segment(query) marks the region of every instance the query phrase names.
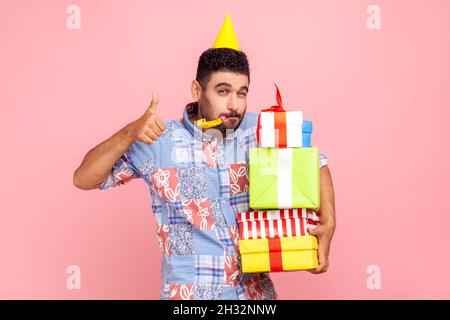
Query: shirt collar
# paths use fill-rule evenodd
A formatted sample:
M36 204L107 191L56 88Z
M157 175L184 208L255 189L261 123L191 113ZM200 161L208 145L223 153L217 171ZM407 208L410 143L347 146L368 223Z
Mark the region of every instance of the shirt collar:
M190 120L190 116L197 113L197 110L198 106L197 102L191 102L185 106L183 113L183 116L182 121L184 126L189 132L192 136L197 136L202 133L197 133L199 131L201 132L201 129L195 126L194 125Z

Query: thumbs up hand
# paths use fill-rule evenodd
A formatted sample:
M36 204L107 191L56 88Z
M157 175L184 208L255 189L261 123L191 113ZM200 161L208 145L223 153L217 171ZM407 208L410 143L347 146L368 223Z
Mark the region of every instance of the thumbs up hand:
M139 141L144 142L150 144L154 143L160 136L163 132L165 128L163 121L160 119L156 113L158 102L158 96L155 92L152 95L152 100L149 106L145 112L140 118L133 122L129 126L129 134L133 141Z

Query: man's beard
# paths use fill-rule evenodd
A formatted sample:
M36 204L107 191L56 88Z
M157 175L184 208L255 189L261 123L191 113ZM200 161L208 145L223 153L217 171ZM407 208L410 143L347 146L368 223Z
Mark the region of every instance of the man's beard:
M219 117L223 116L228 117L235 117L239 118L239 121L237 125L233 128L229 128L225 127L224 122L223 122L219 125L212 128L213 129L219 130L222 134L223 137L226 137L227 131L228 129L228 133L231 133L235 131L240 125L245 114L245 112L241 114L235 111L229 111L231 112L221 113L220 112ZM211 107L208 99L205 97L202 102L200 100L198 106L200 114L200 117L206 119L206 121L216 120L218 118L213 118L213 117L210 113Z

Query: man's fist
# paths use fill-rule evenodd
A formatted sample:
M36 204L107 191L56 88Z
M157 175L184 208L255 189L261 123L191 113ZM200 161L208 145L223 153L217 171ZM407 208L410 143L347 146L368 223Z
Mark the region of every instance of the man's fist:
M157 140L163 132L165 127L163 121L158 117L156 113L156 109L158 104L158 95L154 92L152 95L152 100L148 108L144 114L140 118L133 122L129 126L129 133L132 139L150 144L151 144Z

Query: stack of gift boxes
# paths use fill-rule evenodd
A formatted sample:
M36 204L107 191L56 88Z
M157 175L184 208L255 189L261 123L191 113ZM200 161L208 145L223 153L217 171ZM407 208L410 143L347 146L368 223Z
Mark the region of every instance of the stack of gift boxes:
M238 220L240 232L239 248L241 256L242 271L246 273L253 272L285 271L315 269L318 265L317 250L318 246L317 237L308 234L307 229L313 229L319 224L319 217L318 212L320 203L319 158L318 149L311 146L312 121L303 120L302 111L288 111L283 108L281 96L277 86L277 99L278 105L261 111L258 120L257 137L258 147L249 149L249 161L250 207L252 211L238 213Z

